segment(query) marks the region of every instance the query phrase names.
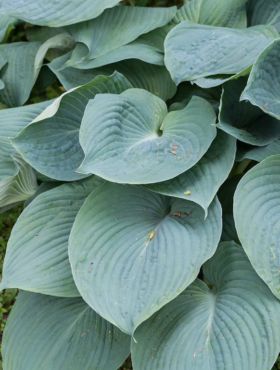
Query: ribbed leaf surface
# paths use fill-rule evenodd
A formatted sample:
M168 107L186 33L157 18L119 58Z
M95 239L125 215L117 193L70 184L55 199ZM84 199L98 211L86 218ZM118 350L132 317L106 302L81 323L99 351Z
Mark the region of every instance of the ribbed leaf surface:
M132 346L133 370L199 370L203 369L212 370L236 369L243 370L253 369L258 370L271 370L278 353L280 344L279 329L280 304L255 273L241 248L232 242L222 244L215 256L204 266L204 276L209 286L200 280L196 280L185 292L161 310L139 328L135 333Z
M87 106L83 118L80 133L80 142L86 157L77 171L86 174L95 174L107 180L119 183L142 184L160 182L174 177L195 165L207 150L216 135L216 129L214 125L216 117L213 109L207 101L195 96L184 109L168 113L166 104L159 98L142 89L130 89L119 95L105 94L96 96Z
M3 268L3 279L1 283L1 289L12 288L17 288L29 291L51 295L65 297L74 297L79 295L73 280L68 257L68 241L70 232L75 218L87 195L101 182L93 178L81 183L65 184L38 195L22 213L16 223L9 240Z
M130 338L122 333L99 316L79 298L58 298L26 292L21 292L10 315L5 329L3 343L3 357L4 369L15 370L98 370L117 370L129 353Z
M122 75L116 73L111 76L99 76L89 83L66 93L54 101L42 114L37 117L35 121L21 132L14 141L15 147L27 162L34 168L41 173L56 180L69 181L80 179L84 176L75 172L83 158L83 152L79 143L79 130L84 111L89 99L92 99L96 94L108 92L113 93L119 93L132 86Z
M52 27L56 27L61 26L78 23L85 20L97 17L107 8L113 7L121 1L119 0L85 0L81 2L80 0L70 0L72 1L64 0L51 0L47 2L44 0L38 0L35 2L32 0L9 0L11 1L0 0L0 11L2 14L12 16L33 24L40 25L44 25Z
M165 41L165 63L175 83L178 84L183 81L195 81L202 78L218 75L233 75L241 72L252 65L256 60L259 55L274 39L278 37L278 33L274 27L270 26L258 26L246 29L234 29L192 24L186 21L178 25L170 31Z
M267 47L257 60L253 68L249 78L248 83L241 97L242 100L249 100L252 104L257 106L267 113L279 120L280 118L280 73L279 75L280 68L279 63L280 41L279 39Z
M177 11L176 16L174 20L178 23L185 20L195 23L217 26L237 28L242 28L246 27L247 23L246 6L247 0L185 0L185 4Z
M189 200L198 204L207 212L208 208L215 196L219 188L228 176L234 164L236 148L236 140L225 134L220 132L205 155L203 157L194 167L175 178L161 183L152 184L147 186L150 190L166 195Z
M245 143L253 145L263 146L268 144L280 137L280 125L278 120L266 114L260 109L252 105L248 102L240 101L240 97L246 85L246 80L241 78L224 84L220 105L219 120L218 127L230 135Z
M243 247L256 271L259 275L266 283L277 297L280 298L280 253L279 246L280 232L279 223L280 201L280 155L276 155L267 158L248 172L241 180L237 188L234 200L234 218L238 235Z
M95 191L88 197L78 214L71 232L69 249L70 261L76 285L85 301L101 315L124 331L131 334L137 326L184 290L196 277L203 262L212 256L216 249L221 233L221 209L217 199L211 204L206 220L203 210L194 203L179 199L165 197L141 188L112 184L106 184Z

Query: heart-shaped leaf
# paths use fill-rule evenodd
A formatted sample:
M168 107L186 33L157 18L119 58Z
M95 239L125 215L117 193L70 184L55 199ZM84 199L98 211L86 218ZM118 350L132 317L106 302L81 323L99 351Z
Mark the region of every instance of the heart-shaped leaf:
M204 266L204 276L208 286L202 280L197 280L178 297L161 310L139 328L134 334L135 340L132 344L133 370L195 370L208 369L214 370L235 369L246 370L250 369L261 370L270 370L276 360L280 345L280 338L279 334L280 326L279 318L280 312L280 304L255 273L241 248L232 242L222 244L213 258Z
M86 302L105 318L127 333L132 333L138 325L184 290L196 277L202 264L214 254L221 234L221 209L217 198L209 208L208 216L206 220L202 209L194 203L179 199L165 197L141 188L107 183L94 191L87 199L79 212L72 229L70 237L69 253L74 279L79 291Z
M70 265L68 259L68 238L75 218L84 201L88 195L100 182L100 180L93 178L80 183L65 184L43 193L37 196L23 212L17 221L8 243L3 269L3 279L1 283L1 289L12 288L17 288L29 291L51 295L65 297L73 297L80 296L73 281Z
M170 73L173 80L178 84L183 81L195 81L200 79L217 75L235 75L245 70L253 64L259 55L274 39L278 37L278 33L273 26L258 26L245 29L234 29L192 24L186 21L173 28L169 33L165 41L165 63ZM220 83L224 82L221 79Z
M216 129L214 125L216 118L212 106L205 100L195 96L184 109L168 113L166 104L159 98L144 90L138 89L130 89L119 95L106 94L98 95L87 105L80 129L80 142L86 157L77 171L86 174L95 174L107 180L119 183L142 184L159 182L173 178L195 165L207 150L216 135Z
M242 245L256 271L259 275L266 283L277 297L280 298L280 251L279 246L280 234L279 221L280 199L280 155L275 155L266 159L251 169L240 181L237 188L234 199L234 216L237 232Z
M5 369L30 370L106 370L117 370L129 353L130 338L121 332L98 315L79 298L58 298L33 293L21 292L10 315L5 329L3 341L3 365Z
M91 99L98 93L110 92L113 93L119 93L132 86L125 77L118 73L115 73L111 76L99 76L89 83L66 93L60 97L34 120L32 124L27 127L17 136L13 142L17 150L28 163L39 172L48 177L58 180L67 181L71 181L83 178L83 175L76 173L76 170L83 158L83 152L79 142L79 130L84 111L89 99Z

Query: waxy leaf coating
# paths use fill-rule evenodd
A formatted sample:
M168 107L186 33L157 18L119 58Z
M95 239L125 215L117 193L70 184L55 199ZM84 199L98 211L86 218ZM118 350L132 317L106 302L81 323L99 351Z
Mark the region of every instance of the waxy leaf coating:
M130 338L121 332L98 315L79 298L60 298L25 292L21 292L9 317L3 339L3 364L5 369L16 370L79 370L117 370L129 353Z
M177 298L166 306L135 331L135 339L132 343L133 370L199 370L203 369L216 370L232 369L246 370L250 369L263 370L271 370L278 353L280 344L279 329L280 303L273 296L267 287L257 276L241 248L233 242L222 243L214 257L203 267L205 282L197 280Z
M169 33L165 41L165 64L170 73L172 78L177 85L183 81L195 81L208 77L219 75L234 75L242 72L252 65L256 60L259 55L272 41L278 37L278 33L273 26L258 26L245 29L234 29L223 27L217 27L193 24L185 21L173 28ZM220 83L224 83L222 79ZM217 85L214 82L213 86Z
M36 0L36 3L32 0L9 0L11 1L1 0L0 3L0 13L6 15L21 19L27 22L38 25L45 25L51 27L65 26L65 25L78 23L85 20L97 17L107 8L113 7L118 4L121 0L85 0L81 2L80 0L50 0L46 2L45 0Z
M221 210L218 200L214 200L208 211L206 220L202 209L193 203L180 199L166 197L141 188L108 183L96 189L87 199L76 217L70 236L69 255L75 282L82 297L97 312L125 332L132 334L136 327L184 290L196 277L202 264L214 254L221 235Z
M209 147L216 135L216 129L214 125L216 119L214 110L206 100L195 96L184 109L168 113L166 104L161 99L142 89L130 89L119 95L105 94L97 95L95 99L91 100L87 106L83 118L80 131L80 142L86 156L77 172L87 174L95 174L107 180L119 183L140 184L153 183L173 178L196 164Z
M192 201L198 204L204 209L206 213L209 206L213 200L219 188L228 176L233 166L236 152L236 140L221 132L219 132L208 151L196 165L187 171L175 178L161 183L152 184L146 186L151 190L161 194L184 199Z
M246 87L241 97L242 100L249 100L251 104L255 105L278 120L280 119L280 79L279 75L280 69L279 60L280 44L280 40L277 40L267 47L259 57L253 67Z
M77 173L76 170L81 162L83 157L83 152L79 142L79 130L84 111L89 100L99 93L105 92L118 93L132 86L125 77L118 73L115 73L111 76L99 76L87 84L76 88L60 96L27 127L15 138L13 142L15 147L22 156L31 166L44 175L56 180L65 181L73 181L86 177Z
M279 247L280 233L279 223L280 201L280 155L276 155L269 157L254 167L242 178L237 187L234 199L234 218L237 231L240 241L254 268L259 275L266 283L274 294L280 299L280 251Z
M0 286L1 289L12 288L17 288L33 292L46 294L63 297L75 297L79 295L73 280L68 257L68 241L71 229L76 216L84 201L93 189L100 183L99 179L92 178L80 183L65 184L38 195L22 213L16 223L8 243L3 269L3 278Z
M218 128L233 136L242 142L253 145L263 146L268 144L280 137L280 125L278 120L266 114L259 108L253 105L248 102L240 101L241 95L246 85L246 79L240 78L229 82L224 85L220 103L220 107Z
M237 28L245 28L247 24L246 6L247 0L185 0L183 6L179 8L176 14L174 21L178 23L185 20L195 23L217 26Z

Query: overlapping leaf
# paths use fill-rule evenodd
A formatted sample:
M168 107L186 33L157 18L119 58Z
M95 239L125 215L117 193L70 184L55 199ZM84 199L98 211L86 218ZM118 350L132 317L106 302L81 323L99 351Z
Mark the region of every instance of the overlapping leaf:
M84 63L84 68L95 68L121 60L126 59L129 53L129 58L137 58L137 54L141 60L145 55L142 49L146 45L146 52L151 53L153 49L151 46L157 47L157 37L160 37L161 33L156 34L147 35L146 39L141 39L135 40L140 36L160 27L165 26L174 16L176 11L176 7L166 8L149 8L141 7L121 6L106 10L99 18L68 27L67 30L77 42L77 46L69 59L66 63L67 66L82 66ZM144 56L141 57L141 49ZM140 47L140 51L136 50Z
M72 57L66 61L65 66L67 67L72 66L81 69L90 69L97 68L121 61L134 59L157 65L164 65L164 40L167 34L168 28L163 28L155 30L141 36L127 45L124 45L114 49L94 59L90 59L84 55L85 53L84 48L80 47L73 52L74 57Z
M95 191L88 197L77 216L70 237L69 255L75 282L82 296L89 305L105 318L127 333L132 333L138 325L181 292L195 279L203 262L214 254L221 232L221 210L217 199L211 204L206 221L202 209L194 203L179 199L165 197L141 188L112 184L106 184Z
M10 26L14 23L15 23L15 19L6 15L0 15L0 41L2 42L6 35L6 33Z
M16 136L18 132L30 123L50 102L44 102L23 107L6 109L1 109L0 120L0 201L0 208L4 207L11 204L26 200L34 194L37 188L37 184L35 175L31 167L23 161L13 148L10 140Z
M240 179L240 175L234 175L232 174L222 186L219 190L218 195L219 200L221 204L223 213L223 229L221 239L221 241L234 241L240 245L240 242L237 234L233 217L233 197L237 186Z
M149 185L148 188L153 191L170 196L190 200L200 205L206 211L214 198L219 188L228 176L232 168L235 159L236 145L236 140L223 133L219 133L207 152L203 157L194 167L175 178L165 182Z
M266 283L277 297L280 298L280 257L279 242L280 236L279 221L280 199L280 155L276 155L267 158L248 172L240 181L235 194L234 205L234 216L237 232L243 247L249 258L254 268L259 275Z
M97 314L79 298L58 298L26 292L21 292L11 313L4 333L3 346L3 360L5 369L30 370L50 370L75 370L79 369L88 370L117 370L129 353L130 338L108 323Z
M191 22L215 26L229 27L236 28L245 28L247 24L247 20L246 7L247 0L185 0L184 4L177 12L174 20L177 24L182 21L187 20Z
M36 191L37 187L37 183L35 174L31 167L22 160L19 156L15 155L11 156L9 152L10 150L10 144L0 139L0 209L7 206L23 201L31 197Z
M13 17L18 18L30 23L40 25L46 25L51 27L55 27L78 23L85 20L97 17L106 9L114 6L120 2L120 0L86 0L82 2L79 0L73 0L69 1L65 0L51 0L47 2L43 0L37 0L35 4L33 0L9 0L11 1L0 0L0 14Z
M259 162L260 162L268 157L272 155L280 154L280 139L277 139L265 146L261 147L252 147L239 153L238 159L241 160L246 159L253 160Z
M83 152L79 142L79 130L84 111L89 99L92 99L96 94L108 92L113 93L119 93L132 86L125 77L118 73L115 73L111 76L99 76L87 84L79 87L62 95L40 115L26 128L18 135L14 141L15 147L27 162L34 168L41 173L53 179L65 181L71 181L83 178L85 176L77 173L76 170L83 158Z
M200 370L205 368L210 370L235 369L246 370L250 369L263 370L270 370L276 359L280 347L279 324L280 304L255 273L241 248L232 242L222 244L215 256L204 266L204 276L208 286L202 280L197 280L181 295L156 314L139 328L134 334L135 340L132 345L133 370L139 370Z
M280 125L278 120L266 114L260 109L246 102L240 102L240 96L246 85L246 80L241 78L230 82L224 85L220 105L220 110L218 127L230 135L231 135L241 141L252 145L263 146L268 144L280 137Z
M64 67L64 60L67 60L67 56L63 55L61 58L57 58L49 64L50 69L54 72L64 87L68 90L79 85L85 84L92 80L95 77L99 75L110 75L115 71L117 71L125 76L131 83L133 87L145 89L165 100L166 100L174 96L176 91L176 87L165 67L145 63L139 60L134 60L124 61L110 65L95 69L80 69L69 67Z
M57 296L71 297L80 296L73 281L70 267L68 259L68 240L71 228L77 213L82 205L87 196L100 182L98 179L90 179L84 182L69 184L65 184L43 193L37 196L35 200L25 209L19 218L13 230L9 240L3 268L3 279L1 283L1 289L12 288L17 288L30 291Z
M27 105L26 106L6 109L2 109L0 112L0 139L7 141L16 137L19 133L22 130L32 122L47 106L51 104L52 101L45 101L40 103ZM10 145L9 150L13 152L12 145Z
M140 184L153 183L170 179L182 173L196 164L209 147L216 135L215 120L215 114L213 109L207 101L195 96L184 109L168 113L166 105L161 99L142 89L130 89L119 95L106 94L98 95L87 105L80 130L80 142L85 154L85 157L78 171L85 174L95 174L109 181L120 183Z
M249 77L248 83L241 97L242 100L249 100L252 104L257 106L267 113L279 120L280 118L280 82L279 73L280 69L279 64L280 40L276 40L264 50L253 67L252 71Z
M2 89L0 89L0 101L8 106L16 107L24 104L28 99L39 74L45 57L48 51L53 48L60 49L65 52L72 48L74 46L74 42L68 33L60 33L53 37L42 43L38 41L30 42L18 42L0 45L0 52L1 56L0 67L1 82L3 83Z
M267 24L271 24L275 26L280 31L280 3L276 0L248 0L248 22L250 25Z
M18 43L4 44L0 45L0 54L4 57L8 64L1 70L1 78L5 85L4 89L0 90L0 101L9 106L16 106L23 105L29 97L32 88L37 78L38 74L34 67L36 55L40 46L40 42L16 42Z
M174 81L178 84L183 81L193 81L199 84L204 81L206 77L218 77L218 81L208 81L208 87L223 83L225 77L241 73L253 64L259 55L272 41L278 37L278 33L273 26L258 26L245 29L232 29L224 27L217 27L193 24L186 21L178 25L169 32L165 41L165 63Z

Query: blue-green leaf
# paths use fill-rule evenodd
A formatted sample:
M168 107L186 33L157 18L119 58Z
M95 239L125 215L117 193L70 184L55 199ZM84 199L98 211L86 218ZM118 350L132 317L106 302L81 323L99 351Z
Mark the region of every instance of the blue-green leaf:
M280 31L280 4L278 0L248 0L248 21L249 25L268 24L274 25Z
M131 83L133 87L145 89L165 100L167 100L174 96L176 91L176 86L165 67L145 63L139 60L134 60L124 61L110 65L95 69L80 69L69 67L64 67L63 59L66 60L65 55L52 61L49 65L50 69L54 72L64 87L68 90L79 85L85 84L92 80L95 77L99 75L110 75L115 71L117 71L125 76Z
M236 140L225 134L220 132L209 149L203 157L194 167L175 178L161 183L153 184L146 186L151 190L166 195L189 200L198 204L206 211L213 200L218 190L229 174L234 164L236 148Z
M253 67L246 87L241 97L241 100L249 100L251 104L255 105L267 113L279 120L280 118L280 79L279 75L280 69L278 61L280 49L280 40L276 40L267 47L259 57Z
M197 280L179 296L137 329L134 335L135 339L132 343L132 361L134 370L199 370L203 369L212 370L236 369L241 370L271 370L278 354L280 345L279 326L280 304L253 270L241 247L232 242L222 243L214 257L203 267L204 277L207 283Z
M4 89L0 90L0 101L9 106L16 106L23 105L28 100L30 93L37 78L39 70L35 69L35 59L41 44L38 42L15 42L17 43L4 44L0 45L0 54L4 57L7 62L7 64L1 72L1 78L5 85Z
M269 287L276 297L280 298L280 254L279 245L280 233L279 222L280 200L280 155L277 155L269 157L251 169L240 181L235 194L234 201L234 216L237 232L242 245L256 271Z
M195 165L205 153L216 136L216 129L214 125L216 117L212 106L205 100L195 96L184 109L168 113L166 104L159 98L142 89L130 89L119 95L105 94L97 95L95 99L91 100L87 106L83 118L80 133L80 142L85 154L85 157L78 171L85 174L95 174L107 180L119 183L142 184L153 183L167 180L175 177Z
M99 76L87 84L76 88L64 94L57 99L14 139L13 144L22 156L31 166L44 175L57 180L68 181L72 181L86 177L75 172L83 158L83 152L79 142L79 129L86 105L96 94L108 92L113 93L119 93L132 86L125 77L118 73L115 73L111 76Z
M87 62L96 58L97 64L85 68L97 67L117 61L125 58L112 59L106 62L106 55L113 52L118 53L117 49L126 45L134 41L140 36L160 27L165 26L173 17L176 11L176 7L166 8L149 8L141 7L121 6L106 10L100 17L77 25L69 26L67 30L77 42L77 46L69 60L66 63L67 66L74 66L80 63L84 60ZM103 62L98 63L98 58L103 57ZM147 39L153 39L153 34Z
M33 0L8 0L10 1L2 0L0 2L0 13L5 15L14 17L36 25L45 25L51 27L55 27L78 23L85 20L94 18L98 16L107 8L113 7L121 1L119 0L85 0L81 2L80 0L70 0L72 1L64 0L51 0L47 2L43 0L37 0L35 4Z
M280 138L279 138L267 145L262 147L250 147L250 148L239 153L238 159L241 160L246 159L253 160L259 162L260 162L268 157L272 155L280 154Z
M260 146L263 146L268 144L280 137L280 125L278 120L266 114L260 109L244 101L240 102L240 97L246 85L246 80L241 78L240 79L229 82L224 86L221 98L218 128L233 136L239 140L248 144Z
M240 73L252 65L260 54L274 39L278 38L278 33L273 26L258 26L245 29L232 29L228 28L194 24L185 21L173 28L169 33L165 41L165 63L175 83L178 84L183 81L195 81L203 78L224 75L229 76ZM217 81L214 81L213 86L217 85ZM221 79L220 83L224 82Z
M215 199L211 205L206 220L203 210L192 202L174 198L168 198L141 188L107 183L94 191L87 199L76 217L70 236L69 255L75 282L81 295L89 305L101 315L124 331L131 334L137 326L184 290L196 277L202 264L214 254L221 234L222 223L220 203Z
M245 28L247 24L247 20L246 7L247 0L185 0L183 6L178 10L174 19L175 22L178 23L185 20L195 23L217 26L237 28Z
M48 191L42 193L36 197L22 213L16 223L8 243L3 269L3 278L1 284L1 289L14 288L51 295L65 297L74 297L79 295L73 280L68 257L68 239L72 225L77 214L84 201L89 194L100 182L100 180L93 178L80 183L65 184Z
M79 298L58 298L33 293L21 292L10 315L5 329L3 341L3 369L17 370L117 370L129 353L130 338L121 332L98 315Z

